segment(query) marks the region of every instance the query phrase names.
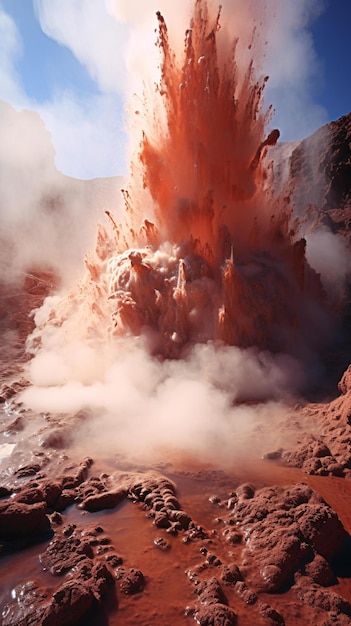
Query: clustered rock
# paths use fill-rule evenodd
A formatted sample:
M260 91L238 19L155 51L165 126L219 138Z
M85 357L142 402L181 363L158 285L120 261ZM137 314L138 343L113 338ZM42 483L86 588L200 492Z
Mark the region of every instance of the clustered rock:
M100 603L112 581L118 581L120 592L128 595L142 592L146 584L146 578L141 570L126 567L101 527L79 527L75 524L63 524L65 509L73 504L89 513L113 508L126 498L140 504L155 527L172 535L182 532L186 541L198 540L206 535L204 529L193 522L188 514L182 510L178 501L174 483L157 473L140 473L116 472L111 475L89 476L93 459L87 458L77 465L71 463L64 455L63 471L53 479L48 477L45 470L49 460L42 454L39 462L24 465L13 472L7 486L1 488L0 519L0 547L3 552L10 552L20 537L28 543L45 539L50 540L46 548L38 557L42 568L57 577L64 577L64 582L55 589L54 593L39 586L37 582L29 580L19 584L12 593L13 599L4 606L2 625L9 626L18 623L51 625L76 624L87 614L96 603ZM155 546L162 550L170 549L170 543L162 536L154 539Z
M335 476L351 479L351 366L349 366L343 375L338 385L341 395L329 403L306 405L301 411L301 415L309 426L310 432L302 432L302 436L292 448L287 450L279 449L267 453L265 457L270 460L280 459L284 464L300 468L307 474L323 476Z
M40 555L42 566L56 576L67 574L64 580L52 594L42 588L34 581L27 581L17 586L12 594L13 599L5 605L2 614L2 626L12 626L19 623L28 624L41 624L45 626L73 625L79 623L90 610L95 602L100 603L108 588L114 581L111 571L105 563L94 561L94 552L88 542L82 538L83 532L76 529L67 529L63 528L50 544L44 553ZM67 541L66 535L72 539Z
M87 458L75 465L63 454L61 468L52 479L46 454L38 456L38 461L18 467L0 491L0 543L3 552L7 553L26 542L47 541L39 556L40 566L58 580L54 588L47 588L34 580L21 581L12 591L12 596L3 607L3 626L17 624L55 626L62 624L78 624L96 607L100 606L109 590L117 588L122 595L142 593L148 583L148 576L139 569L126 564L101 526L88 522L84 526L66 522L66 509L73 504L83 511L88 521L90 513L116 508L126 498L135 503L155 528L154 546L162 551L170 550L175 540L198 548L203 560L185 571L194 591L194 606L186 609L185 615L192 616L203 626L232 626L240 622L240 614L250 611L253 623L271 626L284 626L284 618L278 610L262 599L262 594L294 590L297 601L311 608L316 615L325 616L325 623L341 626L351 623L351 605L328 586L336 583L334 560L341 550L349 550L349 538L337 515L312 488L302 483L288 487L267 487L256 490L250 483L241 484L223 501L217 495L209 498L213 507L219 507L221 516L214 519L214 528L207 529L197 524L181 507L174 482L157 472L135 472L119 471L94 475L92 459Z
M350 559L350 539L337 515L311 487L302 483L288 487L266 487L256 491L252 485L246 484L240 486L225 503L230 511L226 517L219 520L225 527L222 532L223 537L228 541L228 531L234 524L241 536L243 544L242 561L240 568L232 564L222 572L222 581L227 584L234 584L236 590L249 606L257 603L261 592L277 593L292 587L300 601L314 609L316 616L318 611L328 613L326 624L351 625L351 605L336 593L325 588L336 583L336 576L332 566L336 557L342 553L345 559ZM260 612L273 624L284 624L283 618L273 608L260 606Z
M204 546L199 551L206 556L206 560L189 570L187 574L194 587L194 591L198 599L197 606L192 609L188 606L186 614L193 614L197 622L204 626L220 625L231 626L238 624L238 615L229 605L228 599L223 587L234 590L235 594L245 608L247 613L250 609L252 620L256 623L262 623L271 626L284 626L284 619L275 609L260 599L253 587L248 585L244 580L242 572L235 563L224 564L217 556L209 552ZM207 578L202 578L205 572Z
M51 539L39 558L43 570L64 579L63 583L58 585L54 592L44 589L35 581L31 580L20 583L12 592L12 599L3 607L1 623L5 626L17 624L42 624L46 626L58 626L62 624L78 624L95 604L101 602L109 587L114 581L118 580L120 591L125 594L134 594L142 591L146 583L143 573L139 570L122 566L124 561L115 551L113 546L101 527L79 527L75 524L63 525L62 511L74 502L82 504L85 496L88 500L92 485L100 484L97 478L88 478L87 474L92 463L91 459L85 459L77 466L70 466L70 472L57 478L54 482L41 478L34 482L30 480L16 492L4 487L1 493L3 500L0 505L0 535L2 550L7 552L13 548L13 541L24 537L29 542L46 538ZM26 471L23 476L31 477L34 472ZM123 490L123 497L127 497L127 492Z

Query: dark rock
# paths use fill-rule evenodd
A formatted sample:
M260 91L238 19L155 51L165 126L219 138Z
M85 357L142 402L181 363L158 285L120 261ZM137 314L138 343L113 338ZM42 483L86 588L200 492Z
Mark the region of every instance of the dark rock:
M38 472L40 471L41 467L39 464L30 464L32 465L28 465L20 467L15 473L18 478L20 478L34 475Z
M51 509L54 508L62 492L62 486L60 482L48 482L41 488L43 489L44 497L48 507Z
M46 514L46 504L42 502L36 503L30 505L13 501L5 501L0 504L0 536L6 538L16 538L36 535L40 535L46 532L50 529L50 524L48 516Z
M211 604L219 603L220 604L227 605L228 603L227 599L221 586L217 578L213 577L207 580L201 581L195 589L195 592L198 596L201 603L206 605Z
M242 542L243 538L243 536L241 532L237 530L233 530L230 526L223 531L222 535L227 543L234 544L238 544Z
M219 504L221 503L221 499L217 496L215 495L213 495L208 498L210 503L215 504Z
M239 499L243 500L250 499L254 496L255 492L255 488L250 483L246 483L241 485L236 489L236 494L238 498Z
M320 207L320 219L329 217L329 221L325 220L334 233L340 229L346 230L350 228L348 211L351 199L350 172L351 152L350 146L351 136L351 113L321 128L298 144L291 154L290 165L290 177L295 183L294 202L300 215L309 207ZM341 213L342 217L339 218L335 208Z
M51 522L51 524L55 524L60 525L63 523L62 515L58 512L56 511L48 516Z
M315 505L313 504L300 505L295 512L294 517L299 527L300 531L306 539L313 547L316 552L327 559L333 558L340 549L347 536L347 534L342 525L337 515L328 505L324 504Z
M222 564L221 560L214 554L208 552L206 559L206 563L213 566L218 567Z
M59 482L37 481L34 487L30 482L27 487L23 487L19 493L15 496L14 500L17 502L23 502L27 504L33 504L36 502L46 502L47 506L52 509L56 503L61 494L61 486Z
M283 448L279 448L279 449L268 452L264 454L264 458L268 460L276 460L281 458L283 450L281 449Z
M18 380L20 381L16 381L11 384L10 385L6 384L1 387L0 396L0 404L7 402L21 391L27 386L29 385L29 381L23 379Z
M11 433L15 433L19 432L23 430L25 426L25 421L22 415L17 416L12 423L7 426L7 432ZM1 395L0 397L0 403L1 401Z
M76 501L77 495L76 491L73 489L65 489L60 495L57 500L55 504L55 508L56 510L61 512L65 510L66 508L70 506Z
M281 460L288 465L302 468L305 473L318 475L347 476L351 467L351 451L349 443L351 439L351 394L347 389L348 374L346 374L340 389L346 392L331 402L318 405L307 405L302 411L302 416L306 416L310 424L319 434L318 438L310 434L306 434L292 449L283 451ZM350 225L351 223L351 203L350 205ZM351 239L351 228L350 230L350 241Z
M346 395L351 389L351 365L349 365L345 372L343 374L341 379L338 384L338 388L341 394Z
M45 497L43 492L40 488L31 487L23 489L15 496L14 501L19 503L32 504L40 502L45 503Z
M327 561L321 555L316 555L312 562L306 564L305 570L306 575L310 577L313 581L319 585L323 586L327 586L331 585L336 584L337 580L335 575L331 567Z
M230 564L223 567L222 570L221 580L227 585L232 586L234 586L237 581L242 581L243 579L242 575L240 571L239 567L234 564Z
M169 517L166 511L158 511L155 515L154 519L154 523L156 527L163 528L169 528L171 523L169 519Z
M3 607L1 623L5 626L37 626L38 624L48 626L62 626L66 625L73 626L85 619L94 602L100 602L106 592L109 585L113 584L112 574L104 563L94 563L88 559L74 567L63 583L53 594L51 599L46 591L40 589L37 583L33 581L27 581L16 587L12 592L12 600Z
M158 548L163 551L166 551L170 549L171 547L170 543L167 541L162 537L158 537L154 539L154 545Z
M107 567L105 563L95 563L91 570L92 588L95 597L99 602L105 594L108 588L108 586L113 584L114 580L112 575L110 571Z
M87 478L89 469L93 463L93 460L89 457L81 462L79 466L74 468L74 473L66 475L62 477L62 487L65 489L72 489L82 484Z
M254 586L265 591L276 592L293 583L295 572L303 568L305 563L311 561L316 554L328 560L336 556L348 536L336 514L322 499L319 495L306 485L299 484L289 488L271 487L258 490L250 499L240 500L229 516L237 525L245 537L246 543L245 557L248 563L255 564Z
M47 432L40 437L39 441L39 445L43 448L52 448L56 450L59 450L67 448L71 442L73 437L72 430L69 426L58 426Z
M186 530L188 529L191 522L191 518L185 511L179 510L173 510L169 512L169 517L172 522L178 522L180 525L182 529Z
M237 623L237 617L233 610L228 607L229 606L218 604L213 604L208 606L202 607L196 614L196 621L202 626L235 626Z
M132 568L126 571L125 571L121 578L120 583L120 588L122 592L128 595L132 595L143 591L146 583L143 573L139 570Z
M277 611L267 604L263 602L259 602L258 605L260 613L265 620L269 622L273 626L285 626L285 622L283 618Z
M105 557L106 560L109 566L113 568L116 568L123 564L123 558L119 556L116 554L107 554Z
M70 533L66 532L67 526L56 532L54 538L49 544L44 552L40 554L40 561L44 569L49 571L54 575L61 575L71 569L78 564L87 559L93 559L94 553L89 541L83 536L79 530L70 528Z
M119 492L113 492L109 492L101 493L92 495L85 498L83 502L80 506L80 508L83 508L90 512L94 512L102 510L107 509L115 508L122 500L126 498L127 492L123 491Z
M313 582L307 577L300 577L294 588L296 593L301 600L308 605L317 609L321 609L325 611L334 613L337 615L343 614L349 617L351 624L351 604L346 600L333 591L328 591Z
M1 622L2 626L36 626L42 623L43 615L48 604L47 593L38 586L37 582L30 580L15 586L11 594L12 600L4 605L2 609L2 618Z
M85 617L92 607L94 600L94 595L91 589L85 584L79 581L69 580L62 585L54 594L51 602L45 611L41 624L44 626L73 626L81 621Z
M238 581L235 585L235 590L237 593L241 598L247 605L254 605L258 601L258 597L256 593L251 589L248 587L246 583L242 581Z

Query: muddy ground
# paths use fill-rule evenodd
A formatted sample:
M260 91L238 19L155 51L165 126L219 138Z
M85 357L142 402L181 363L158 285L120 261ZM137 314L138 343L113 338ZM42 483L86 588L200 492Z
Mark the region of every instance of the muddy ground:
M163 462L143 464L119 454L103 459L92 443L91 450L71 445L71 433L90 419L89 414L64 415L36 414L18 402L18 394L28 384L22 372L26 359L24 340L33 322L27 314L55 284L49 275L29 274L19 289L2 289L1 329L5 338L1 360L0 467L0 600L2 625L136 625L151 626L193 624L223 626L282 625L351 625L351 370L347 369L329 400L295 404L279 426L294 434L292 446L267 448L263 454L235 455L229 465L209 464L184 455L168 454ZM259 429L252 435L258 439L263 435Z

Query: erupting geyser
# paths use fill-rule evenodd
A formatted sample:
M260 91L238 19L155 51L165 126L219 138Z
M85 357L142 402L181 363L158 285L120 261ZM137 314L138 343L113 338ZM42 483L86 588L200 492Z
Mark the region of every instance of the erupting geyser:
M212 17L205 0L197 0L190 27L186 32L183 58L178 59L170 46L165 19L158 13L158 45L161 57L161 77L153 92L144 95L144 110L134 112L142 126L139 145L131 165L130 183L124 192L125 208L124 222L120 226L109 213L113 233L110 237L104 228L99 227L96 255L86 260L87 275L82 284L52 311L49 321L89 336L144 335L152 352L168 357L180 357L190 344L212 340L242 347L255 346L273 351L298 352L307 344L312 311L322 296L319 280L305 260L305 241L298 232L299 225L293 218L288 196L275 197L272 184L273 170L266 157L267 150L278 141L279 131L266 131L272 112L263 108L263 92L267 77L257 78L253 60L237 60L238 39L228 43L220 28L220 12ZM255 39L254 32L246 50L249 54Z

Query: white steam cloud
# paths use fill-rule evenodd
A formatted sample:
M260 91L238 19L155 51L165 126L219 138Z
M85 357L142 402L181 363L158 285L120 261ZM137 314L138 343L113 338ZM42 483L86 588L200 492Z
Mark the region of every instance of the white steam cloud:
M156 11L161 10L170 26L172 45L181 50L193 7L193 0L182 0L176 4L170 0L149 0L146 4L135 0L107 0L100 2L85 0L34 0L34 7L43 32L71 52L87 71L96 85L96 94L85 94L84 101L76 94L56 91L48 102L36 103L27 97L16 69L16 62L21 54L25 54L18 29L10 16L0 9L1 44L0 97L18 107L25 107L39 111L52 135L56 152L56 164L64 173L84 178L124 173L126 169L123 101L129 103L131 94L135 89L140 93L142 83L157 79L158 52L155 46ZM306 136L327 120L327 113L316 101L321 75L321 69L314 48L309 26L325 7L325 0L297 0L292 3L269 0L260 2L257 12L257 0L226 0L220 3L215 0L209 0L215 12L222 3L221 29L231 38L238 32L244 33L256 26L261 42L268 41L263 58L261 54L262 71L270 77L266 91L267 106L272 102L276 111L275 125L279 126L284 140L294 140Z
M36 269L53 270L66 284L77 278L81 273L82 261L87 248L95 244L96 224L106 207L117 212L121 199L120 188L122 183L121 178L108 179L89 183L64 176L56 169L54 159L55 155L50 136L40 116L34 111L17 111L8 104L0 101L0 207L1 219L0 242L0 279L9 282L23 279L23 273Z
M155 40L155 14L158 9L163 12L170 27L172 44L182 48L185 30L188 26L193 6L193 0L183 0L175 5L171 0L151 0L144 4L136 0L106 0L102 3L84 0L35 0L34 5L41 28L50 37L68 49L86 69L96 85L96 92L81 96L76 93L55 91L48 101L38 103L26 95L17 67L17 62L25 52L20 33L13 19L0 7L0 98L17 108L38 111L53 141L55 166L64 173L80 178L98 177L126 172L124 120L123 102L129 102L131 92L138 88L140 93L141 83L156 80L159 61ZM270 76L266 92L266 103L272 101L277 112L275 121L286 140L304 136L326 121L326 113L315 102L312 86L318 82L318 60L314 51L309 25L323 9L325 2L298 0L293 3L283 3L278 0L260 1L260 11L257 15L257 1L225 0L222 11L221 30L231 38L237 31L250 30L255 24L261 39L268 40L261 63L263 72ZM35 145L34 134L39 124L27 115L28 131L19 135L16 123L10 126L6 116L1 116L0 125L4 156L8 145L11 152L17 147L19 169L23 170L24 162L23 154L27 155L31 179L44 180L42 168L38 165L38 174L34 175L34 163L30 149L22 149L28 138ZM8 187L16 187L11 177L3 181L0 191L1 212L7 212ZM23 197L31 195L26 186L22 185ZM48 161L52 162L52 149L48 146ZM218 1L211 0L210 4L217 10ZM23 129L23 121L18 124Z
M308 26L326 9L327 0L298 0L292 3L275 0L268 3L271 10L269 17L269 26L267 30L267 36L268 44L266 50L267 73L270 77L267 84L266 95L267 102L272 102L276 111L274 122L281 131L281 139L285 141L293 141L301 139L310 134L327 121L327 111L316 101L318 97L318 90L323 80L322 66L314 48L313 38Z
M34 5L43 31L50 37L70 49L76 57L86 68L91 76L95 80L102 92L108 93L115 92L123 92L127 76L123 54L128 38L128 31L124 25L113 19L106 9L104 2L99 2L88 0L34 0Z
M19 79L15 67L15 62L17 58L21 53L21 39L15 23L9 15L3 11L0 4L0 75L1 97L12 102L20 99L22 95L19 83Z
M37 101L26 93L18 68L19 61L27 52L18 27L10 15L3 10L0 2L0 99L19 110L27 109L38 112L45 123L54 143L56 167L65 174L83 178L89 178L120 174L126 172L125 147L126 139L122 97L126 80L126 70L123 60L124 32L106 12L103 3L86 3L85 8L75 1L71 3L45 3L43 11L43 29L45 33L46 21L49 34L51 18L53 34L57 30L57 41L68 48L83 63L96 84L96 88L83 94L73 88L60 90L59 78L49 98L43 101ZM77 49L71 50L71 26L77 27L76 35ZM32 67L34 84L36 68ZM40 19L40 7L38 2L37 12ZM56 71L54 66L52 72L55 81ZM61 33L67 30L67 38Z
M326 227L321 227L306 236L307 245L306 252L308 261L313 268L320 274L323 285L327 292L336 298L340 298L343 294L346 282L346 278L351 269L351 259L350 250L345 239L329 231Z
M187 360L161 362L149 356L142 346L131 340L122 340L118 346L118 353L110 361L98 351L81 344L75 344L42 352L30 364L30 375L33 385L22 393L21 399L35 410L69 414L88 409L93 415L76 433L76 445L90 449L93 441L94 452L108 456L119 453L137 456L141 459L161 460L164 449L197 455L209 461L229 461L235 455L247 449L254 428L264 424L264 431L259 436L262 454L265 446L282 444L275 430L277 421L285 419L288 409L280 402L261 402L274 398L288 398L292 385L301 383L302 372L295 360L287 356L274 356L251 349L244 351L234 347L215 348L212 344L196 346ZM248 399L258 402L255 406L235 405L236 401Z
M120 86L109 92L97 92L83 99L72 92L54 93L51 101L38 103L27 95L18 70L18 63L26 51L17 24L2 7L0 2L0 220L0 279L4 281L23 280L23 273L35 269L54 269L58 275L66 281L74 279L81 270L82 260L87 247L93 245L96 234L96 223L106 208L118 212L121 199L119 190L122 184L121 179L84 184L62 175L59 170L83 178L125 170L125 160L120 147L124 141L124 122L120 117L121 99L116 93ZM90 13L91 27L102 22ZM115 20L106 16L111 28L115 26Z

